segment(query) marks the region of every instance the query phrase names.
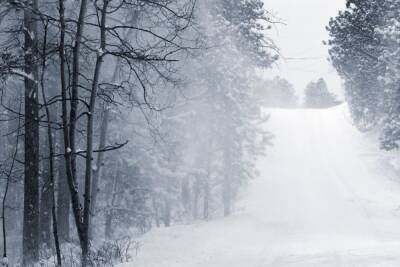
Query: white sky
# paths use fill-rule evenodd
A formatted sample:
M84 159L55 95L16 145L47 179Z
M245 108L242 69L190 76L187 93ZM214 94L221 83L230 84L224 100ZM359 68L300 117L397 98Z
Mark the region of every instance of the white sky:
M278 25L271 32L275 42L280 49L283 57L288 60L281 59L277 66L273 71L267 70L265 75L268 77L279 75L289 80L295 86L299 96L302 96L304 88L309 81L317 79L321 77L325 78L331 91L338 95L342 99L343 93L341 86L341 81L334 69L328 61L328 48L321 43L329 38L325 28L329 21L330 17L337 15L338 11L345 8L345 0L264 0L266 9L274 14L283 21L286 25ZM298 60L290 59L292 58L299 58Z

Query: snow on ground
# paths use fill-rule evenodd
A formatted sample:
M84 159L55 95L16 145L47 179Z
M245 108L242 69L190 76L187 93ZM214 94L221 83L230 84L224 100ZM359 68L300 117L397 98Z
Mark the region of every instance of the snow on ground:
M133 262L121 266L150 267L216 267L319 266L400 266L400 179L382 163L383 152L379 151L376 144L352 126L345 105L326 110L270 110L272 117L267 126L276 136L274 147L270 149L267 156L259 161L261 177L251 182L239 205L241 207L235 215L225 219L190 225L176 226L169 229L155 229L141 238L142 246Z

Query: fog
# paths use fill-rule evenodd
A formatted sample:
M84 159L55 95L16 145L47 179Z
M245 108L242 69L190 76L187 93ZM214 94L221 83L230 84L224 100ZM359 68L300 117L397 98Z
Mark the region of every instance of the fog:
M336 16L345 4L345 0L312 0L296 1L264 0L265 7L276 16L277 19L283 23L276 26L272 32L275 41L281 52L282 58L277 64L272 72L267 72L263 75L267 77L278 75L287 79L293 83L298 95L302 95L305 87L311 81L316 80L321 77L325 78L332 91L342 99L344 99L344 93L341 80L333 66L328 62L329 56L327 47L323 45L323 41L328 40L328 33L325 28L327 25L327 18Z
M0 152L1 266L133 266L144 267L369 266L400 266L400 218L398 214L400 195L398 150L400 146L399 57L400 5L397 0L323 0L290 1L286 0L47 0L8 0L0 2Z

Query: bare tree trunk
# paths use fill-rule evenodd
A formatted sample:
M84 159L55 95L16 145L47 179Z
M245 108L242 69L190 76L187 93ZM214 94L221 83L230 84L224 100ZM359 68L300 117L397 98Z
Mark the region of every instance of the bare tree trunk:
M6 209L6 217L8 218L5 223L8 223L8 232L14 231L20 231L22 228L21 219L16 222L11 218L16 218L20 217L22 209L21 201L20 196L22 195L21 188L22 178L18 177L11 177L7 195L8 206L13 208ZM18 129L21 127L20 122L21 118L17 119L11 118L10 119L7 124L7 151L8 157L11 157L15 151L15 147L11 145L15 143L16 138L21 138L21 130ZM16 94L8 101L8 107L10 107L14 110L19 110L22 112L21 104L22 106L23 96L21 91ZM16 158L21 154L20 149L17 153Z
M211 194L210 182L211 176L211 167L212 147L212 139L210 139L210 141L208 145L208 150L206 162L206 176L204 182L204 196L203 215L203 219L208 221L209 217L209 205Z
M76 32L74 39L74 43L72 59L72 68L71 103L69 122L69 150L71 150L69 163L71 166L66 168L71 168L73 178L76 183L76 158L75 135L77 120L79 97L79 82L80 68L81 52L81 48L83 33L85 22L85 18L87 10L87 0L81 0L81 2ZM64 29L65 34L64 6L63 5L62 22L60 18L61 25ZM64 0L59 0L60 2L64 2Z
M230 180L228 176L229 175L225 175L223 183L223 198L224 212L224 216L230 216L231 212L231 187Z
M59 225L59 236L61 242L69 242L70 238L70 229L69 220L71 201L70 195L73 194L70 190L70 183L73 187L75 181L71 165L71 156L67 150L70 146L68 122L67 98L66 73L65 66L65 31L66 29L64 13L65 13L64 0L59 0L60 35L59 53L60 61L60 76L61 86L62 108L61 107L63 132L60 134L59 138L60 151L64 151L64 160L60 158L58 165L59 169L58 174L58 187L57 210L57 214ZM78 197L78 204L79 202L79 195Z
M71 200L70 194L75 196L74 202L78 197L78 204L79 202L79 196L76 195L76 190L71 189L75 186L71 165L71 156L68 150L69 146L69 138L67 100L66 72L65 67L65 31L66 29L64 13L65 13L64 0L59 0L60 35L59 53L60 61L60 76L61 88L62 106L61 110L62 114L62 120L63 132L60 136L60 150L64 152L64 160L59 159L59 171L57 208L57 215L59 223L59 230L60 228L59 236L61 242L69 242L69 219Z
M1 213L2 225L3 243L3 258L7 258L7 235L6 220L6 216L5 212L6 206L7 197L10 183L10 178L6 178L6 185L4 194L2 200L2 215Z
M27 6L24 11L25 47L24 45L25 59L25 73L29 76L25 78L25 153L24 163L25 168L24 179L24 208L23 231L23 265L27 266L39 260L39 133L38 112L39 108L38 99L38 87L37 83L38 79L37 50L37 18L35 14L38 9L38 4L36 0L27 1Z
M43 247L44 244L46 248L51 248L51 242L52 244L51 235L51 219L52 197L52 188L50 175L50 171L49 160L45 160L42 165L43 167L42 174L41 176L43 181L41 186L40 209L40 219L39 217L40 225L40 242ZM48 151L49 149L48 145L46 145L41 148Z
M209 177L206 177L204 184L204 197L203 214L203 218L204 220L208 220L209 218L209 208L210 192L210 188Z
M188 178L184 178L181 185L181 200L185 211L185 215L189 218L191 215L191 206L190 191L189 180Z
M99 181L101 177L101 170L103 166L104 152L102 152L106 145L107 133L111 110L109 105L107 104L104 109L104 113L101 125L100 134L99 151L97 159L96 166L93 171L93 188L91 204L91 214L93 218L96 214L97 195L99 191ZM121 66L121 59L118 57L112 78L112 83L116 82L118 78L118 74L120 70ZM136 26L138 19L138 10L133 15L133 19L132 23ZM132 28L126 34L125 38L127 38L133 33ZM92 240L94 230L93 226L90 231L90 237Z
M97 159L96 166L93 171L93 178L91 206L91 215L93 218L96 214L97 195L99 191L99 181L101 177L101 170L103 166L104 153L102 150L105 148L106 144L107 135L111 109L109 105L106 104L103 117L101 125L100 134L99 151ZM118 72L120 71L121 65L120 67L121 59L118 57L112 78L112 83L116 82L118 77ZM138 18L138 10L133 15L133 24L136 25ZM89 235L92 240L93 237L93 232L95 229L91 226ZM133 29L129 29L125 37L126 38L131 35ZM106 10L108 4L104 0L105 10ZM103 32L105 35L105 31L103 28ZM105 41L105 36L101 36L104 37L104 43ZM104 15L104 19L106 18Z
M229 151L225 148L224 155L225 166L225 170L223 182L222 187L222 196L224 211L224 216L230 216L231 212L231 199L232 195L231 188L231 160L229 155Z
M163 220L165 228L166 227L170 227L171 225L171 200L167 197L165 197L164 200Z
M98 154L96 166L93 171L93 188L91 206L91 214L93 218L96 214L97 194L99 190L99 185L98 187L100 176L101 178L101 171L103 163L104 153L105 152L99 152ZM106 140L108 128L109 119L110 115L110 109L107 105L105 108L100 131L100 138L99 149L100 151L105 148L106 144ZM90 237L92 240L93 234L94 230L95 231L94 227L90 227Z
M231 168L230 163L231 165L231 160L229 155L229 151L224 151L225 156L225 170L223 182L222 187L222 196L224 211L224 216L230 216L231 212L231 200L232 196L231 187Z
M19 119L18 122L17 133L15 137L16 138L15 143L14 151L12 155L12 159L10 167L6 177L6 185L5 190L2 201L2 213L1 215L2 221L3 245L3 258L7 258L7 228L6 223L7 219L6 214L7 198L10 187L11 181L12 172L13 172L19 147L20 126L21 119ZM19 112L21 112L21 103L20 105Z
M64 13L65 13L64 0L59 0L60 32L60 50L59 48L60 66L61 92L62 100L62 120L63 128L64 150L65 163L67 178L71 199L72 209L79 239L82 251L82 265L86 267L86 263L88 251L88 246L84 249L85 240L83 222L83 216L76 178L74 158L75 156L75 134L76 116L78 100L79 65L80 55L80 49L82 38L83 29L87 6L87 0L82 0L77 25L77 30L74 41L75 45L73 49L73 59L72 82L72 95L70 117L68 121L68 110L67 106L68 90L66 83L66 71L65 66L66 62L65 55L65 37L66 29Z
M68 120L68 109L67 105L68 93L68 89L66 83L66 71L65 66L66 62L65 55L65 30L66 32L64 13L64 0L59 0L60 30L60 50L59 48L60 66L61 94L62 100L62 121L63 129L64 149L65 165L68 185L70 193L73 214L82 251L82 255L84 255L83 246L84 240L85 238L83 234L83 218L80 197L79 198L78 186L76 181L75 168L73 161L73 152L70 144L74 142L74 134L71 138L70 132L74 130L75 118L70 123ZM82 30L86 8L87 0L82 0L81 5L81 9L77 27L78 27L76 37L80 37L74 41L80 44L82 36ZM85 255L82 259L82 266L86 266L87 264L86 260L88 251L85 251ZM76 44L74 50L74 56L78 57L80 53L76 53ZM73 72L76 72L77 69L75 65ZM76 74L77 78L80 75ZM78 66L80 64L75 62Z
M60 26L60 50L59 48L60 66L61 92L62 100L62 120L63 128L64 150L65 164L68 184L70 193L72 208L78 235L81 245L83 239L82 232L83 228L82 225L83 223L81 205L80 200L73 163L73 158L71 146L71 136L70 134L72 126L68 121L67 94L68 89L66 85L66 73L65 66L66 62L65 55L65 31L64 4L64 0L59 0ZM86 9L86 1L83 0L81 4L81 9L78 28L82 27L83 19ZM81 39L81 32L79 36L80 29L77 34L80 38L74 42L80 43Z
M230 131L232 129L231 125L231 121L227 119L224 126L225 133L223 145L223 159L224 169L222 187L222 199L224 212L224 216L226 217L231 215L231 211L232 199L233 195L232 192L233 175L232 166L232 155L231 151L234 143L232 135ZM227 109L227 114L231 113L230 103L226 103Z
M200 190L200 178L196 175L195 181L193 187L194 185L193 194L193 200L192 213L193 219L197 220L199 216L198 213L199 207L198 209L199 204Z
M50 123L51 123L51 117L49 107L48 109L45 93L42 86L42 94L44 101L43 100L45 107L47 120L48 120L47 130L48 152L48 180L46 181L48 184L44 186L46 191L46 198L42 200L47 202L43 206L48 214L44 214L44 222L40 222L45 225L40 227L45 227L42 232L42 238L47 238L47 240L43 240L50 249L51 245L51 228L55 245L57 258L57 266L61 266L61 258L60 243L58 233L58 227L56 213L56 205L54 185L55 183L55 178L54 155L55 157L54 148L53 135Z
M116 200L118 192L117 191L118 181L120 180L120 176L121 174L119 169L119 165L118 163L116 174L114 175L111 194L111 201L109 202L108 209L106 213L105 226L105 236L107 239L111 239L113 235L112 225L112 221L114 216L114 207Z
M104 57L106 42L106 27L107 9L109 1L108 0L104 0L101 13L100 36L100 47L97 56L92 84L90 100L89 105L86 134L86 156L85 169L84 202L83 225L82 234L83 238L82 243L82 254L84 266L89 252L89 246L90 240L89 236L90 222L90 218L92 181L92 173L93 165L92 167L93 155L93 139L94 117L99 80Z
M48 249L52 247L51 228L51 217L53 186L51 183L50 159L47 159L49 156L49 149L50 151L48 136L46 129L41 129L41 135L44 135L40 138L42 142L41 147L42 154L46 159L41 161L40 190L40 214L39 218L40 226L40 247L43 248ZM43 81L41 81L42 92L43 90ZM42 77L43 75L43 69L42 71ZM49 118L46 119L49 120ZM49 125L46 126L49 127Z
M42 58L42 65L41 84L43 103L45 110L47 122L47 139L48 157L46 169L46 177L44 187L44 197L42 198L44 211L41 223L43 228L42 233L42 238L47 238L43 241L49 249L51 246L51 223L52 225L54 242L55 244L57 259L57 266L61 266L61 257L60 244L58 234L58 228L56 215L55 186L55 174L54 159L55 155L54 146L54 138L51 123L54 122L53 117L50 115L57 112L51 112L47 101L44 81L44 77L46 70L47 30L48 25L46 21L45 25Z
M57 208L57 219L59 227L59 234L60 242L70 242L70 209L71 205L70 201L71 201L67 178L66 173L65 160L60 159L58 163L58 184L57 189L58 187ZM61 146L63 142L63 137L61 133L59 136L60 140L59 142Z
M156 197L154 191L152 197L152 202L155 220L156 226L158 229L160 226L160 220L159 209L159 205L158 205Z

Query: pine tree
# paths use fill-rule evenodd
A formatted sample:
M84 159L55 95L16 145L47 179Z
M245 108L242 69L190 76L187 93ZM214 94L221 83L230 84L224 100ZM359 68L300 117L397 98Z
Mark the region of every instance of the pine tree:
M369 129L378 123L383 104L380 100L382 92L378 79L378 74L383 72L384 66L378 64L378 60L382 52L381 40L378 35L377 28L382 22L385 11L382 4L383 1L369 0L365 1L355 0L347 1L347 10L339 12L337 17L331 19L327 28L330 34L330 38L328 43L330 56L332 62L339 74L345 81L346 99L349 104L352 116L357 126L361 129Z
M399 64L400 51L398 47L399 15L400 5L398 1L390 0L377 1L373 0L364 1L356 0L348 0L347 5L347 10L341 13L335 18L331 19L328 29L331 36L329 42L331 59L339 73L345 81L347 100L356 125L363 130L367 130L377 128L381 133L380 139L382 148L388 150L399 148L400 132L400 110L399 106L400 94L398 86L400 65Z
M324 79L320 78L317 82L310 82L307 86L305 90L305 104L304 102L305 107L312 108L328 108L338 104L336 100L336 98L333 94L329 92L328 87Z

